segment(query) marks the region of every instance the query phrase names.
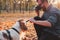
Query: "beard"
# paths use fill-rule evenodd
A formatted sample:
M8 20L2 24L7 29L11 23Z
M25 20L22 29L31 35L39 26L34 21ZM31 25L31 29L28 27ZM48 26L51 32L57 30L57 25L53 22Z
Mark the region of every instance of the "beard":
M46 8L44 7L41 8L43 9L41 10L46 11Z
M44 5L42 8L40 3L39 5L40 9L43 9L41 10L46 11L46 7Z

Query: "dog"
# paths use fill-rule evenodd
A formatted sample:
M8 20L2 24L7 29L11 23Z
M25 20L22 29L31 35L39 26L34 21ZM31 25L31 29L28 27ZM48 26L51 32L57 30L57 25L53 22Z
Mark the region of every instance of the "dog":
M16 22L12 27L11 29L5 30L0 31L0 40L20 40L20 31L23 30L21 31L26 31L27 29L27 28L24 22L22 21L24 20L20 20L16 21Z

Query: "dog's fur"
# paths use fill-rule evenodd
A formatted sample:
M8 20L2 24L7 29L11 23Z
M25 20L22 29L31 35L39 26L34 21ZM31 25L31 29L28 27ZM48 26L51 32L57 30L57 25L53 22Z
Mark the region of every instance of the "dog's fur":
M19 37L20 39L20 35L14 30L12 28L14 28L19 32L20 32L21 28L23 30L27 30L26 25L25 27L25 23L24 23L20 20L16 22L13 26L11 29L8 30L10 33L11 39L13 40L20 40ZM2 30L1 32L0 30L0 40L10 40L8 35L9 35L6 30Z

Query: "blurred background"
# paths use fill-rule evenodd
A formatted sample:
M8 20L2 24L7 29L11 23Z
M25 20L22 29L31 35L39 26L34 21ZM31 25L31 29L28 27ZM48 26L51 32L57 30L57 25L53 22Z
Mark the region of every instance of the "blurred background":
M3 30L12 28L12 25L16 23L15 22L19 19L22 18L26 20L32 17L36 16L35 9L35 8L37 5L37 4L36 0L0 0L0 30ZM27 25L28 31L27 29L26 36L24 39L22 37L21 40L37 40L38 36L37 38L36 32L34 28L34 25L28 22ZM50 3L59 9L60 9L60 0L48 0L49 2ZM22 33L20 37L23 35Z
M5 12L13 12L14 13L18 11L19 12L29 11L33 11L34 9L35 4L36 6L36 1L34 0L0 0L0 11L1 9L0 13L4 11Z
M21 13L22 11L24 14L25 10L27 12L28 10L30 14L31 11L34 11L34 9L37 4L36 0L0 0L0 13L5 12L9 12L7 13L14 12L12 13L19 12ZM60 6L60 0L49 0L50 2L51 3L55 6L59 8L60 8L59 4Z

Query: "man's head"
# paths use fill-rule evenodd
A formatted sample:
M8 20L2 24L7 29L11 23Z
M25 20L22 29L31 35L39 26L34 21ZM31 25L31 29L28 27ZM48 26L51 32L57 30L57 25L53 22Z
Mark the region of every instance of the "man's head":
M48 0L37 0L38 5L45 11L48 7L49 5Z

